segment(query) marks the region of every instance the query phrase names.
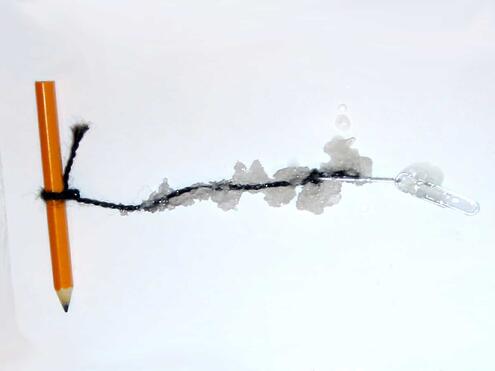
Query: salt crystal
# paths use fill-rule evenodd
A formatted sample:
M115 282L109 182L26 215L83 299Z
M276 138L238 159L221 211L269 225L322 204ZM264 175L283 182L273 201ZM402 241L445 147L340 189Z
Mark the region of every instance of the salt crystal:
M289 167L283 168L277 171L274 175L274 179L278 181L288 181L296 183L296 182L300 181L308 176L311 170L307 167L292 166L294 167Z
M213 191L211 189L207 188L206 188L204 184L197 183L192 186L193 187L199 187L199 188L191 192L196 200L200 201L207 200L210 198Z
M161 211L167 208L166 203L154 205L155 201L160 199L172 192L173 190L168 183L168 179L164 178L157 191L151 193L148 199L143 202L144 207L148 207L154 206L148 210L152 212Z
M275 207L279 207L286 204L290 203L296 195L296 191L294 186L289 186L285 187L281 187L268 189L264 190L265 194L264 199L270 206Z
M355 140L355 138L351 138L345 139L339 136L337 136L324 145L324 150L330 157L330 162L320 164L322 169L341 170L347 170L352 169L357 171L362 176L366 177L371 176L372 168L372 160L367 157L360 156L358 150L351 147Z
M333 206L339 202L341 198L341 191L342 183L337 181L328 180L317 184L310 183L306 184L300 192L297 199L296 206L299 210L306 210L316 214L320 214L323 213L325 207Z
M232 180L237 183L242 184L246 178L246 176L247 168L245 164L239 161L238 160L234 166L234 170L235 170Z
M218 191L214 191L211 195L211 200L216 203L218 207L225 211L229 211L230 210L235 209L241 197L242 193L241 191L233 190L222 190Z
M259 160L252 161L252 163L248 171L245 165L241 162L237 162L235 166L234 165L235 172L231 181L235 184L255 184L266 183L270 180Z
M280 187L267 189L263 191L265 194L264 200L272 207L278 207L290 203L296 195L295 186L288 186L286 187ZM309 167L297 167L288 167L278 170L274 175L275 181L285 181L297 184L303 179L309 175L310 171Z

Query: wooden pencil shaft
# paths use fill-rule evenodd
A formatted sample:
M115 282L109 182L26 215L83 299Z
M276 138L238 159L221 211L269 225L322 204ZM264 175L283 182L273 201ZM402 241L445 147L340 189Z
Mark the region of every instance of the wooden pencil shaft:
M60 192L64 189L58 125L55 85L54 81L42 81L35 83L36 99L37 105L43 172L45 190L52 192ZM73 282L67 222L65 202L58 200L52 200L46 202L49 236L54 285L56 290L73 287Z

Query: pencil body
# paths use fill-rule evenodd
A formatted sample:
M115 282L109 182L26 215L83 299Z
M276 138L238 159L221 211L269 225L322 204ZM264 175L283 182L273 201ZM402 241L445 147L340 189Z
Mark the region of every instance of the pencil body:
M54 81L43 81L35 83L42 161L45 190L51 192L60 192L64 190L57 112L55 85ZM54 286L65 311L67 311L73 286L72 272L65 201L61 200L47 200L46 205Z

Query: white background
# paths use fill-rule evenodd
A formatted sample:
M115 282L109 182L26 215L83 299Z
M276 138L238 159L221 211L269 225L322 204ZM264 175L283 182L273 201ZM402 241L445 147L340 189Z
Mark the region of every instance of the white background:
M494 182L495 8L493 1L61 1L3 1L0 6L1 83L0 140L7 208L11 276L4 268L0 296L0 370L116 370L219 371L270 370L299 371L442 370L495 370ZM313 167L329 159L320 148L337 132L334 123L339 103L348 106L357 148L374 161L374 175L392 176L414 161L431 161L445 172L445 186L479 200L482 212L474 217L439 208L401 193L389 185L345 186L342 201L319 217L296 209L294 204L278 209L268 207L260 196L244 195L237 211L223 212L210 202L157 214L138 214L125 217L114 211L68 204L68 212L75 281L70 313L63 313L52 287L45 209L37 196L42 178L33 81L56 79L63 154L70 146L70 126L82 118L94 123L81 146L71 181L88 196L125 202L140 202L166 177L174 187L230 177L236 159L249 163L258 157L270 173L293 162ZM10 286L13 290L15 310L11 309Z

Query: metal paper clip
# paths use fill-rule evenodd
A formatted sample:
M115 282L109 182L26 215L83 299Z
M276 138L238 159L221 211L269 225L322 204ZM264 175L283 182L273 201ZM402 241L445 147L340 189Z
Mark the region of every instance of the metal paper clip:
M474 215L478 213L480 209L479 204L475 201L463 196L445 189L438 185L423 179L419 178L414 174L407 172L400 172L395 179L395 183L399 190L412 195L416 197L433 203L441 207L448 208L460 211L468 215Z
M467 215L474 215L478 213L480 209L478 202L448 190L440 186L443 176L435 171L430 171L435 168L429 165L421 164L421 167L412 165L400 173L395 178L387 177L361 177L357 178L328 176L327 180L332 180L347 183L361 184L372 183L395 183L398 189L405 193L411 194L416 197L430 202L438 206L463 212Z

